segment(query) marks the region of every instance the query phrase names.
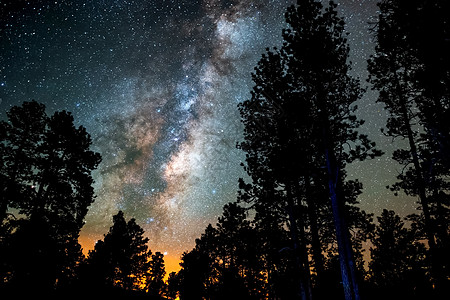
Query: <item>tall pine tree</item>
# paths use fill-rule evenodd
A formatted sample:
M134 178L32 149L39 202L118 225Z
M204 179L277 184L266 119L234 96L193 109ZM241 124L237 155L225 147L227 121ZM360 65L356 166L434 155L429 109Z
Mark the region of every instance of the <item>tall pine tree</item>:
M151 250L147 248L148 238L145 238L143 229L131 218L127 223L121 210L113 218L113 225L105 236L103 241L99 240L96 244L94 250L90 251L86 264L83 269L82 277L82 281L85 286L89 287L95 291L110 290L113 288L120 288L127 291L141 291L147 278L150 266L149 261L151 254Z
M252 92L252 98L239 106L245 128L244 141L238 146L247 153L245 169L254 182L248 185L241 181L241 199L255 203L255 207L269 207L279 210L287 216L297 265L300 270L300 294L303 299L309 299L311 295L309 287L309 263L306 248L304 216L309 216L310 232L316 231L318 202L311 202L315 194L324 194L319 191L327 191L329 199L328 206L332 212L335 226L335 235L338 245L342 279L346 299L359 299L359 294L355 266L348 230L350 213L344 203L352 201L360 193L361 185L357 182L345 181L345 165L356 160L363 160L380 154L366 136L358 133L357 128L364 122L355 118L356 102L364 92L359 86L359 82L347 75L351 65L347 62L349 49L344 32L344 21L337 16L336 5L332 2L325 9L318 1L299 1L297 6L290 7L285 16L290 27L283 32L284 43L280 50L269 51L262 57L253 75L255 86ZM320 250L316 249L314 255L315 265L320 266Z
M93 180L91 173L101 161L100 155L90 150L91 138L83 126L75 127L73 116L67 111L55 112L51 117L46 114L44 105L31 101L14 107L7 113L8 121L0 121L1 138L0 151L1 192L0 197L0 222L4 222L9 208L16 208L25 218L19 221L14 235L10 236L11 242L5 251L10 251L11 255L6 263L13 269L9 282L23 282L34 278L33 282L41 289L51 289L67 284L69 280L73 279L76 267L82 256L78 238L88 207L94 200Z
M407 146L396 150L392 157L404 166L404 170L398 177L399 181L391 187L395 191L403 190L408 195L419 197L420 215L410 217L419 228L423 228L423 232L430 248L433 278L438 291L445 285L448 285L449 260L445 254L450 249L448 223L450 219L450 188L448 179L450 175L449 152L449 139L450 133L447 120L449 115L450 96L448 87L450 76L450 65L447 54L450 47L449 42L448 1L426 1L387 0L380 2L380 16L375 28L377 41L376 52L369 61L370 81L379 92L378 102L384 103L389 114L386 134L394 138L401 137L408 142Z

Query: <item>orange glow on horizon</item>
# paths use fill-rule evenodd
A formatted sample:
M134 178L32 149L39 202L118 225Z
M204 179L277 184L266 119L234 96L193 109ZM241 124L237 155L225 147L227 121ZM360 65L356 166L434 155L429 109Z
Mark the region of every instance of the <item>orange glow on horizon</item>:
M94 249L95 243L99 240L97 239L92 239L88 237L85 235L80 235L78 241L82 248L83 255L84 254L87 258L89 251Z
M179 264L181 261L179 257L176 257L169 255L165 256L164 257L166 272L165 280L167 281L168 277L171 272L178 272L181 268L181 266Z
M167 254L168 255L164 255L164 259L166 272L165 279L167 282L168 277L171 272L178 272L181 268L182 267L178 264L181 262L180 257ZM79 238L79 242L82 247L83 254L86 256L88 255L89 251L94 249L95 244L98 240L99 239L94 239L87 237L89 236L81 235ZM164 251L156 250L151 249L153 254L158 251L162 253L164 253Z

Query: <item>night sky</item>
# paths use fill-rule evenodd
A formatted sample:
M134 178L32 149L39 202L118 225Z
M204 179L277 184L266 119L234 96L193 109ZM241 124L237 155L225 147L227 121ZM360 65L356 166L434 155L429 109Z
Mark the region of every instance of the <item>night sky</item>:
M286 7L296 2L291 0L259 0L255 1L223 0L152 0L6 1L0 0L0 111L2 120L11 107L33 99L46 104L49 114L64 109L73 112L77 124L85 126L93 139L93 150L100 152L104 160L94 174L97 199L89 210L80 240L84 249L92 249L96 240L101 239L112 224L112 215L123 209L127 218L135 217L150 239L150 250L165 252L169 271L183 251L190 250L208 223L215 223L225 203L236 200L237 178L246 176L240 164L246 156L234 147L243 137L237 104L249 97L252 86L250 74L265 48L280 45ZM401 167L388 158L395 144L379 132L387 119L382 105L375 103L376 93L369 89L359 104L358 116L367 120L362 129L388 154L378 159L350 166L348 170L350 178L358 178L364 183L364 194L360 196L361 208L378 215L383 208L393 209L402 215L415 211L415 200L403 196L395 197L385 186L394 182ZM353 66L352 73L366 86L366 61L374 47L367 22L376 20L376 1L339 0L339 11L346 19Z

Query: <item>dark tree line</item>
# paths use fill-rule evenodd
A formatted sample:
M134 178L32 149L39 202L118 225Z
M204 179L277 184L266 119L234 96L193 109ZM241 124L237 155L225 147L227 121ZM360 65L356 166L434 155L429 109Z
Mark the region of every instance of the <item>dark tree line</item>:
M281 205L281 214L287 216L287 221L299 270L304 270L299 276L298 295L305 299L312 299L312 286L308 260L306 232L310 227L314 245L314 264L319 282L323 274L322 243L318 231L319 223L317 210L322 206L329 207L325 210L335 227L333 234L337 243L344 289L348 298L358 298L356 263L350 244L349 221L345 216L346 206L353 206L352 216L356 220L361 213L354 206L357 196L362 188L359 182L346 180L345 165L354 161L380 155L366 136L358 133L357 129L364 122L354 117L355 103L363 94L358 81L348 75L350 66L347 62L349 49L344 34L344 21L338 17L334 3L324 9L320 3L313 1L301 1L297 6L289 8L286 14L286 20L290 27L283 32L284 43L281 49L268 50L255 69L253 77L255 84L251 99L239 106L245 127L244 142L238 146L247 153L245 168L253 180L253 184L244 188L253 190L253 197L246 200L257 205L261 201L272 201L270 196L263 199L257 195L270 189L275 190ZM331 201L315 201L315 197L325 197ZM267 179L272 186L266 186ZM255 177L261 181L255 183Z
M450 7L448 1L383 1L379 4L381 15L375 28L377 44L375 55L369 60L370 81L380 93L378 101L384 104L389 114L386 134L394 138L401 138L407 140L407 147L395 150L392 158L404 166L404 172L398 175L399 181L392 185L392 191L402 191L409 195L418 197L420 213L408 217L429 245L429 255L433 283L440 289L444 290L448 289L449 266L449 209L450 203L448 178L450 170L450 129L448 119L450 115L450 60L448 54L450 50L450 26L449 17Z
M101 161L100 155L89 150L91 139L84 127L74 127L72 115L66 111L58 112L49 117L46 113L44 105L34 102L25 102L21 107L14 107L7 113L8 121L0 122L1 184L1 202L0 209L1 233L0 238L1 260L0 269L3 285L8 286L19 286L26 282L31 289L46 290L57 284L63 286L74 278L78 263L82 257L81 247L78 243L78 236L89 205L94 201L91 172ZM24 218L17 218L8 212L9 207L14 209Z
M121 211L113 217L113 225L102 241L98 241L88 257L84 257L78 238L89 206L94 200L93 180L91 174L101 161L100 155L90 150L91 138L83 126L75 128L72 115L65 111L55 113L50 117L46 114L44 105L31 101L12 108L7 114L8 121L0 121L1 186L0 237L0 291L2 295L15 294L40 295L66 293L86 293L102 295L141 295L160 300L167 292L167 287L164 281L165 271L163 255L157 251L154 255L148 248L148 238L144 238L144 232L134 219L126 221Z
M91 140L84 127L75 127L70 113L64 111L48 116L43 105L33 101L11 109L7 114L8 120L0 122L0 192L0 293L15 292L25 289L32 294L59 293L95 293L99 296L139 296L156 299L362 299L444 299L449 292L450 146L450 55L450 8L447 0L384 0L379 3L380 12L378 21L372 25L376 48L368 63L369 81L379 93L377 101L385 105L388 117L384 135L407 141L391 155L404 169L389 188L395 195L401 192L417 198L417 212L403 219L393 211L385 210L376 219L358 207L358 196L364 191L360 181L348 179L346 165L384 155L367 136L357 131L364 122L356 117L356 103L365 92L358 79L350 76L349 48L346 38L344 20L338 16L335 2L324 5L314 0L303 0L288 8L282 47L267 50L254 69L251 98L241 103L239 109L244 127L244 139L236 146L247 154L242 166L249 175L250 183L240 178L237 202L226 205L215 226L209 225L191 250L182 254L179 272L172 272L165 281L164 255L151 252L143 230L134 219L126 220L122 211L115 215L111 229L85 258L77 239L88 207L94 200L91 172L100 162L100 155L90 150Z
M95 293L99 296L103 296L107 295L114 296L120 295L129 296L145 296L154 299L161 299L168 293L166 283L164 282L165 270L164 257L162 253L156 252L154 255L148 247L148 238L144 237L144 231L136 222L133 218L127 222L122 211L119 211L117 215L113 216L113 225L103 239L98 241L93 250L89 251L88 257L81 263L78 279L74 284L78 290L91 293Z

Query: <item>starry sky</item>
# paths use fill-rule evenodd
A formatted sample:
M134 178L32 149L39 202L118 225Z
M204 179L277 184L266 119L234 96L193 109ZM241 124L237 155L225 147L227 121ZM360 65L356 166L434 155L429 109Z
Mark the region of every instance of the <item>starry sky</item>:
M135 217L150 239L150 249L165 253L168 269L176 269L176 263L182 252L192 248L195 240L209 223L215 223L225 203L236 200L238 178L247 176L240 165L246 155L234 147L243 137L237 104L249 97L252 84L250 75L265 48L280 46L285 10L294 0L70 0L0 1L0 111L2 119L11 107L33 99L46 105L49 114L64 109L73 112L77 124L85 126L93 139L93 150L100 152L104 161L94 173L96 200L90 208L80 238L84 250L92 249L96 240L101 239L112 224L112 215L123 209L127 218ZM348 169L350 178L358 178L364 183L364 193L360 198L362 209L379 214L383 208L394 209L402 215L414 212L415 201L404 196L395 197L384 186L393 183L401 168L388 157L396 144L379 132L386 119L382 105L375 103L377 94L369 89L359 104L358 116L367 120L361 130L369 135L388 154L375 160L351 165ZM369 22L376 20L377 6L374 0L337 0L339 12L346 19L353 66L352 75L360 78L363 86L367 77L366 62L374 47Z

